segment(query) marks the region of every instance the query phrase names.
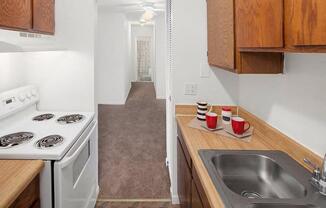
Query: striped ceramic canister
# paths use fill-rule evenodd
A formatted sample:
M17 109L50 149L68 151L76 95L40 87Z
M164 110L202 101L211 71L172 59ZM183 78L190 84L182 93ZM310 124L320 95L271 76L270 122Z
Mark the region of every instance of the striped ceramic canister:
M206 119L206 114L208 111L208 103L205 101L201 101L197 102L197 119L203 121L207 120Z

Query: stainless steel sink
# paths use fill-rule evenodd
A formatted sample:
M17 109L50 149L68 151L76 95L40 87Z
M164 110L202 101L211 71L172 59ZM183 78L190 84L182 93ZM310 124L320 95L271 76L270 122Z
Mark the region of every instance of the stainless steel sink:
M213 163L220 176L221 176L224 183L229 189L238 194L245 197L250 198L289 198L287 199L296 198L301 198L307 196L307 191L305 187L273 160L263 155L255 155L225 154L213 158Z
M313 205L299 205L283 204L256 204L251 207L252 208L318 208L317 206Z
M246 151L212 150L200 150L199 153L215 185L227 207L242 208L272 208L276 207L281 208L311 208L326 207L326 197L321 196L309 182L312 174L286 154L279 151Z

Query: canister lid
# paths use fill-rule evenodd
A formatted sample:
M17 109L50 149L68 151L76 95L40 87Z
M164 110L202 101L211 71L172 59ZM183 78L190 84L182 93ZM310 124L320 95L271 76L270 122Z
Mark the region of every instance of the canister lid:
M231 111L231 107L224 106L223 108L222 106L222 111Z

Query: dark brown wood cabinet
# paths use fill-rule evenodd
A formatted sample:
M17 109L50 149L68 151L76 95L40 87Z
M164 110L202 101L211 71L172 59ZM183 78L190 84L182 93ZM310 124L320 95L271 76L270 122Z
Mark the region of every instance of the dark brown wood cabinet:
M283 47L283 0L235 0L236 14L236 27L238 32L236 37L237 41L237 45L240 49L244 47L251 48L261 47L264 48L279 48Z
M192 161L187 149L180 131L178 130L177 149L178 177L178 192L180 204L180 208L209 208L211 207L206 196L203 188L201 184L196 171L192 164Z
M40 202L39 198L40 194L39 186L39 176L38 176L34 178L34 179L25 189L11 205L10 208L40 208Z
M28 30L32 28L32 0L1 0L0 3L0 25L4 28L10 28L17 29Z
M192 204L191 208L204 208L204 205L203 205L199 194L196 186L194 181L192 181L192 197L191 206Z
M39 33L50 34L54 34L55 30L55 21L54 17L55 11L55 0L0 0L0 27L5 29L22 31Z
M187 161L183 150L181 146L180 140L178 140L177 151L177 155L178 159L177 164L178 162L178 175L177 173L178 181L178 191L180 206L182 208L190 208L191 206L191 190L192 180L191 171L187 163Z
M55 22L54 18L54 13L55 1L53 0L33 0L33 30L39 32L53 34L55 25L54 24Z
M235 26L236 26L235 10L236 8L235 1L225 0L207 0L208 46L208 63L212 66L218 67L229 71L241 74L277 74L283 72L283 53L267 53L263 55L260 53L246 53L240 51L236 39L238 32ZM260 34L263 35L268 32L265 31ZM267 44L264 38L262 43ZM259 44L252 42L252 45Z

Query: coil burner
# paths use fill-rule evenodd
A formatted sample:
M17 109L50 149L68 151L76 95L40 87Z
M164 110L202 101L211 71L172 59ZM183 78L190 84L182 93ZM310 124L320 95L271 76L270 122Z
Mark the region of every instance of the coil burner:
M36 116L33 118L33 121L43 121L52 119L54 116L54 114L44 114Z
M10 148L14 146L16 146L29 141L30 140L34 137L34 134L30 132L17 132L19 133L15 133L3 136L4 137L0 137L0 148Z
M73 114L69 115L63 116L57 119L58 122L62 124L69 124L76 123L84 119L84 116L80 114Z
M37 147L43 149L54 147L60 145L62 142L63 144L64 138L62 136L58 135L51 135L46 137L45 137L37 141L36 144Z

